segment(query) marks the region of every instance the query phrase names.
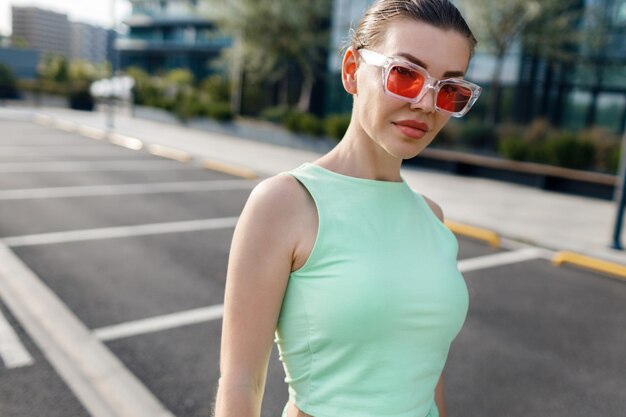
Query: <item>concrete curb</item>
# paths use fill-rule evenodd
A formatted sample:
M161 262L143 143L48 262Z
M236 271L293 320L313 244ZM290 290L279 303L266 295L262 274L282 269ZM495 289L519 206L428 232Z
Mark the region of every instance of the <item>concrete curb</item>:
M501 244L499 235L492 231L485 229L460 223L452 221L446 219L445 224L453 233L457 234L485 242L494 248L499 248Z
M78 134L91 139L107 141L112 144L134 150L138 150L147 149L150 154L164 158L178 161L182 163L187 163L198 160L204 169L217 171L246 179L256 179L260 177L256 172L248 168L224 162L202 158L196 158L190 153L184 150L178 149L157 144L151 144L137 138L132 137L87 126L81 126L74 122L38 113L33 116L33 120L37 123L41 125L52 127L65 131Z
M626 280L626 266L619 264L602 260L576 253L567 251L562 251L555 254L551 262L556 266L560 266L564 264L570 264L587 269L606 274L619 279Z

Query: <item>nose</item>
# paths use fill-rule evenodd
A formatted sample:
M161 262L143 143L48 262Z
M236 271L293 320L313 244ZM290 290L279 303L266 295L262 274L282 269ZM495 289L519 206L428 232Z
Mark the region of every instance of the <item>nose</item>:
M426 113L432 113L436 111L435 100L436 99L435 94L436 94L434 86L426 85L426 91L421 98L421 99L414 103L411 103L411 109L418 109Z

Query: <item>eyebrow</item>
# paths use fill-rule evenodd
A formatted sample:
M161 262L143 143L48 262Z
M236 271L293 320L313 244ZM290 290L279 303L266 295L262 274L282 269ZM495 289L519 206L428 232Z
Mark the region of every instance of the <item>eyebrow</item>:
M424 68L424 69L428 69L428 66L424 62L410 54L401 52L395 55L406 59ZM444 78L457 77L463 77L466 73L463 71L446 71L443 75Z

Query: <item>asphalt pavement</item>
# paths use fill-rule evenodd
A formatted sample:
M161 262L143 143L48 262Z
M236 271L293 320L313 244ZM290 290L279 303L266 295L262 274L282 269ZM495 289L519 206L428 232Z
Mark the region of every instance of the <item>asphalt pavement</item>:
M319 152L244 139L176 125L117 115L115 136L105 135L106 119L102 114L53 109L0 109L0 342L0 413L3 417L58 416L207 416L219 376L220 319L228 253L233 225L251 189L259 179L318 158ZM610 203L555 193L495 181L461 177L408 167L402 175L414 188L438 202L450 220L498 232L503 244L495 249L480 240L459 235L459 266L469 287L470 308L465 326L452 346L446 369L447 404L450 417L619 416L626 408L623 347L626 343L626 281L569 264L557 267L550 263L556 251L571 250L623 263L622 252L606 250L602 233L589 230L612 220ZM286 401L284 374L274 352L270 364L262 417L277 417Z
M436 201L442 208L447 219L490 230L503 237L559 251L570 251L626 265L626 252L611 248L612 238L618 205L614 202L547 191L527 186L487 179L460 176L407 166L403 170L403 177L415 189ZM159 145L182 152L182 156L198 161L211 160L254 171L260 176L268 176L289 170L304 162L316 160L327 147L327 143L317 144L318 151L301 149L290 146L288 135L281 131L276 132L275 137L288 138L267 144L268 131L272 133L271 127L261 124L256 129L263 140L251 140L235 136L237 129L226 130L213 122L214 133L177 124L172 118L156 121L120 113L115 116L113 132L142 141L145 146ZM92 133L108 131L108 120L104 112L83 112L57 108L17 109L21 117L34 117L41 123L46 123L70 130L91 129ZM245 125L247 137L256 130L254 125Z

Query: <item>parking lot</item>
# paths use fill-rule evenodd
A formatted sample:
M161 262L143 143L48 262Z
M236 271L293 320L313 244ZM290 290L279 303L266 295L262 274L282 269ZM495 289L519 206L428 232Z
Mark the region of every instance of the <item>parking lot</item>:
M219 374L220 319L229 247L234 225L247 197L258 180L244 178L131 149L23 120L0 119L0 263L0 383L0 414L4 417L117 415L125 407L132 416L209 416ZM466 324L451 349L446 374L448 416L620 416L626 408L626 281L569 266L552 266L549 251L506 240L502 248L494 249L482 242L459 236L459 265L470 290L470 308ZM278 417L288 397L282 368L274 351L270 366L262 417Z

